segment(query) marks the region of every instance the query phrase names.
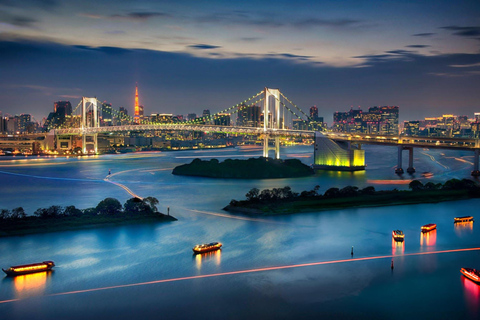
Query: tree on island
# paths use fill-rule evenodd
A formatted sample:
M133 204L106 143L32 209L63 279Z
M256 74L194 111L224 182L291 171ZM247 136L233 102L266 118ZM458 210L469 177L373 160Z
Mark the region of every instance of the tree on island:
M106 198L99 203L96 208L97 214L102 215L102 214L109 215L114 215L120 213L122 210L122 206L120 202L117 199L113 198Z

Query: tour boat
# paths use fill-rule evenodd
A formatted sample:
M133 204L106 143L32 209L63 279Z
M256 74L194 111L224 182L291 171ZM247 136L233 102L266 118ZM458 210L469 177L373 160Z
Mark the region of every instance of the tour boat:
M473 216L464 216L460 217L455 217L454 219L454 223L461 222L467 222L474 221Z
M427 178L429 178L433 176L433 173L429 172L423 172L422 175L422 177Z
M39 272L48 271L52 269L55 265L53 261L44 261L40 263L28 264L24 265L12 266L6 270L2 268L3 271L9 276L13 276L26 274Z
M433 230L437 228L436 224L428 224L421 227L421 232L428 232Z
M218 242L212 242L212 243L197 245L194 247L193 248L194 253L201 253L218 250L219 249L222 247L222 244Z
M403 231L399 230L393 230L392 233L392 235L395 241L404 241L404 235Z
M472 268L461 268L460 271L465 277L477 283L480 283L480 271L477 270Z

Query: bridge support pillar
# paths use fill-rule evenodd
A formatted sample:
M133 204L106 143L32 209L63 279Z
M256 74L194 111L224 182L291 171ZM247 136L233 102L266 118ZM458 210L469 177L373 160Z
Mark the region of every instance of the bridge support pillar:
M409 174L413 174L415 172L415 168L413 166L413 147L409 147L408 149L409 153L409 164L407 170L407 171Z
M399 174L403 174L404 172L403 168L402 167L402 156L403 146L399 146L398 149L398 157L397 168L395 169L395 173Z
M476 177L480 176L479 163L479 161L480 149L476 148L475 150L474 157L474 167L472 172L471 173L472 176Z
M268 158L269 156L269 152L270 150L274 150L275 153L274 154L275 159L280 159L280 140L278 136L275 136L274 139L274 143L275 145L272 149L269 145L270 135L266 134L264 135L263 148L263 157Z

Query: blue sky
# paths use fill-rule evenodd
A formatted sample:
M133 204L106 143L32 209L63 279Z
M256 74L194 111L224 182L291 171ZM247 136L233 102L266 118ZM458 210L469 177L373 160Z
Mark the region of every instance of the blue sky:
M364 109L376 105L400 105L400 119L405 120L451 113L471 115L480 110L480 1L202 1L114 1L0 0L0 111L4 114L32 113L38 121L51 111L55 100L70 100L75 106L81 96L94 96L112 103L114 108L127 107L133 112L134 85L138 81L140 98L146 113L200 114L206 107L215 113L236 104L267 87L279 88L290 99L305 110L314 105L318 106L320 114L330 123L333 112L360 106Z

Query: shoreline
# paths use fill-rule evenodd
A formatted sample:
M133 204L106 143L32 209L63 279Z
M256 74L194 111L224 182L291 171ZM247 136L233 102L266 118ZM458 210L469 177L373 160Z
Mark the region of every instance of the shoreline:
M99 228L120 226L137 224L158 223L177 221L175 217L158 213L153 215L149 214L126 215L110 216L101 215L95 216L66 217L46 218L41 218L32 216L18 220L3 221L0 227L0 238L7 237L57 232L82 230Z
M269 216L329 211L354 208L383 207L415 204L436 203L447 201L455 201L473 199L479 197L469 194L467 190L439 190L422 192L402 191L380 195L372 195L319 199L302 199L287 201L277 201L258 203L247 203L243 201L238 201L239 205L234 206L230 204L222 209L233 214L256 215Z

